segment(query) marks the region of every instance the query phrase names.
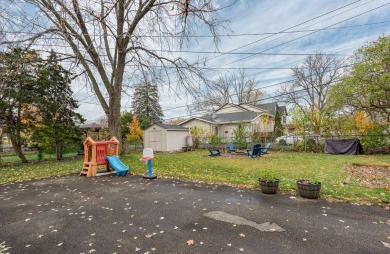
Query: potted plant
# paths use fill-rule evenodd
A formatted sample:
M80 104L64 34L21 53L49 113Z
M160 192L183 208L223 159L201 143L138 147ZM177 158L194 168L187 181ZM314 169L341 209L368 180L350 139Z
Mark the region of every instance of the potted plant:
M312 199L318 199L320 195L321 183L321 182L317 180L313 181L308 180L304 179L299 179L301 180L297 180L298 191L299 191L300 196L305 198Z
M276 194L279 184L279 179L275 177L275 176L272 170L270 169L266 169L262 171L258 180L259 180L259 182L260 188L262 193L267 194Z

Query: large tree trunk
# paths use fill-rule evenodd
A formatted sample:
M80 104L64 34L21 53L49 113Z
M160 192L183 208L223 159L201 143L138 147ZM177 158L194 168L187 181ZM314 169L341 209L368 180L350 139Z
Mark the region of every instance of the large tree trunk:
M23 163L28 163L28 161L23 153L22 149L22 145L19 139L12 133L10 133L10 139L14 150L16 154L20 159L22 162Z
M6 126L8 126L9 137L11 141L14 151L16 154L20 159L22 163L28 163L28 162L22 150L22 145L20 131L15 127L16 125L17 124L12 122L13 117L10 109L9 112L6 116L5 118ZM18 119L20 119L20 107L18 112L19 116Z
M56 142L55 149L56 156L56 160L58 161L62 160L62 147L60 142Z
M110 100L110 105L108 117L108 126L110 134L110 138L115 136L118 140L121 140L120 125L120 96L116 97L111 97Z

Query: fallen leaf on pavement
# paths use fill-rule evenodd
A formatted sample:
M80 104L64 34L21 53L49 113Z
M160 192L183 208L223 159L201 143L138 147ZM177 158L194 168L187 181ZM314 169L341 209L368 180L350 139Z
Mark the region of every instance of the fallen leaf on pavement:
M383 247L390 248L390 244L382 241L380 242L385 246Z

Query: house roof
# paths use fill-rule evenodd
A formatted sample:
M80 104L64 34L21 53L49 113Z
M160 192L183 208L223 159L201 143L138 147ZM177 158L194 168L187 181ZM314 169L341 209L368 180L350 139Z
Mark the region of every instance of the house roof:
M205 121L203 122L213 123L212 121L206 120L201 117L193 117L188 119L187 119L179 123L180 126L190 121L195 119L196 120Z
M82 129L92 129L99 130L103 127L100 124L96 123L92 123L90 124L81 124L79 127Z
M279 106L277 102L273 102L269 103L257 104L256 106L267 111L268 112L272 115L274 115L276 114L276 110L278 109L280 114L282 115L287 113L286 108L286 106Z
M266 111L266 110L260 107L259 106L259 105L252 104L242 103L243 104L239 104L241 108L244 108L245 110L254 111L252 110L253 108L258 110L259 111Z
M247 121L251 121L260 115L258 114L260 113L249 111L245 111L247 112L239 112L231 113L217 114L216 117L213 117L213 114L200 117L198 117L198 119L206 121L213 123L225 123L234 122Z
M277 102L273 102L271 103L253 105L249 105L250 107L257 108L263 112L254 112L249 109L245 108L245 104L238 105L226 103L215 112L216 112L222 108L227 105L231 105L235 107L240 108L244 110L243 112L221 113L215 113L203 116L190 118L180 123L182 125L194 119L214 124L231 123L243 121L246 122L252 121L260 115L268 115L275 116L277 108L282 115L286 113L286 106L278 106Z
M216 112L217 112L223 108L227 105L230 107L233 107L238 108L242 110L247 110L246 108L241 106L241 105L230 103L226 103L224 104L217 109L213 111Z
M155 124L165 129L170 130L188 131L188 128L182 126L176 125L160 124Z

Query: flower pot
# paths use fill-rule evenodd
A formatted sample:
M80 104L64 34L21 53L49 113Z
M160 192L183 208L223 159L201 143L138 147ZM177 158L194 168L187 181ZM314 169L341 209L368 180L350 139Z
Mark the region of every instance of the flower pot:
M276 194L278 189L279 181L279 179L276 179L272 182L265 181L264 179L259 178L259 182L260 188L262 193L267 194Z
M300 196L305 198L312 199L318 199L320 195L321 183L312 183L308 180L298 180L297 183L298 188Z

